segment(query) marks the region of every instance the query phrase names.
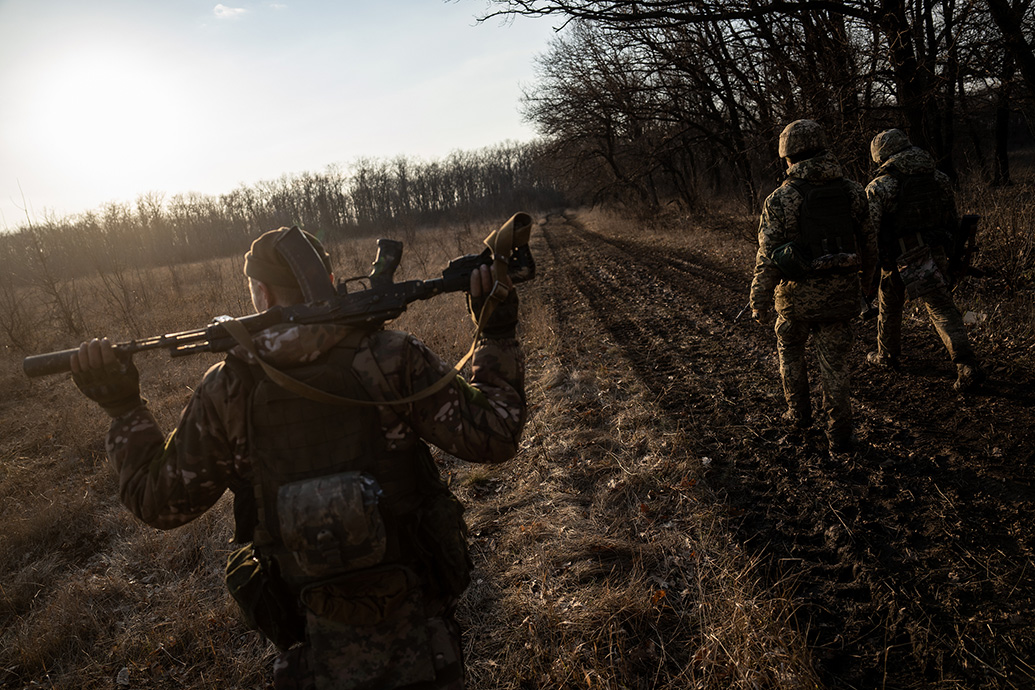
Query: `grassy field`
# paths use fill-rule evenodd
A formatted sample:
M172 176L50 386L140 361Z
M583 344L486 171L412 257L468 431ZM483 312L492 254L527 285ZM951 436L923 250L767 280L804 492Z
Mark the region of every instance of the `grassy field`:
M560 269L545 259L536 282L522 287L521 335L528 348L530 420L518 458L490 469L440 455L442 470L467 506L476 572L461 606L470 688L805 688L819 685L806 635L795 623L795 580L774 579L766 564L745 549L728 528L729 510L704 478L710 461L680 428L658 423L658 391L645 386L604 335L579 317L549 277ZM233 522L227 496L199 521L163 534L140 524L117 502L117 487L102 450L106 416L80 395L66 375L28 381L21 372L22 353L8 346L0 360L0 429L0 688L266 688L274 649L242 624L223 586L223 569ZM119 340L198 327L215 315L249 313L240 258L166 268L124 276L132 301L119 301L101 278L82 279L70 286L89 332ZM995 229L986 231L986 251L1002 264L993 280L1002 282L1004 298L990 303L986 293L960 293L964 308L984 315L975 332L985 353L1031 351L1035 316L1024 280L1030 281L1031 255L1016 262L1013 250L1032 252L1031 209L1018 199L968 200L997 215ZM688 244L743 276L745 296L753 248L754 218L728 213L718 222L678 218L647 225L616 216L583 212L582 221L615 236L657 235L660 242ZM138 356L143 393L166 430L171 429L193 386L217 355L169 359L161 352ZM445 359L456 360L466 351L473 330L460 295L416 304L392 326L416 333ZM477 251L489 225L408 232L400 279L434 276L453 255ZM77 344L68 334L48 329L54 314L25 300L32 350L62 349ZM340 275L366 274L375 247L370 241L330 245ZM982 334L1010 322L1009 339Z

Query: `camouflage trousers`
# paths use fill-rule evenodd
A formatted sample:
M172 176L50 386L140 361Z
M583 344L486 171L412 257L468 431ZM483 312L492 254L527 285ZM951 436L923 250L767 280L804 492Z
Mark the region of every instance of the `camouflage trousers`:
M810 336L818 365L822 396L822 408L826 416L826 429L829 439L847 439L852 434L852 415L850 401L850 375L848 358L854 339L852 319L813 321L786 318L778 314L775 325L781 376L789 416L799 424L808 425L812 417L810 389L806 361L806 347Z
M931 321L954 364L971 364L977 361L960 313L953 300L950 289L946 286L942 286L917 298L923 302ZM901 353L901 336L904 304L906 300L905 287L897 269L882 269L879 287L879 312L877 324L877 350L880 354L897 358ZM936 253L935 260L941 270L945 270L945 255Z
M327 606L322 600L316 607L323 615L314 615L312 608L307 609L306 641L282 653L274 663L274 689L282 690L464 690L464 673L460 629L453 616L455 601L427 599L419 589L401 590L401 596L356 597L356 591L343 586L336 592L332 590L330 597L339 595L347 604ZM348 616L339 615L348 607Z

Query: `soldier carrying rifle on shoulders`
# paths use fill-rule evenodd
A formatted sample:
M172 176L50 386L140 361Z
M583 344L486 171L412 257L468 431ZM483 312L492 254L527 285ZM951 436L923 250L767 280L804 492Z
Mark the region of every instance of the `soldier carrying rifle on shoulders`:
M469 381L450 373L450 366L411 334L371 326L283 323L246 337L202 377L173 432L165 436L141 396L134 362L104 339L84 342L69 362L77 386L112 417L106 443L108 457L118 475L120 499L140 520L160 529L173 529L199 517L229 489L234 493L235 545L227 566L227 583L247 622L261 630L282 651L274 666L275 688L464 688L460 630L453 616L458 598L470 580L463 507L441 480L426 441L464 460L495 464L515 456L526 416L523 352L516 337L519 299L505 271L495 284L488 265L470 272L469 302L476 320L489 293L497 286L507 295L480 325ZM305 299L298 277L276 247L286 227L259 236L246 256L245 269L255 309L297 305ZM329 258L317 238L305 233L329 283L333 281ZM284 375L302 385L280 383Z

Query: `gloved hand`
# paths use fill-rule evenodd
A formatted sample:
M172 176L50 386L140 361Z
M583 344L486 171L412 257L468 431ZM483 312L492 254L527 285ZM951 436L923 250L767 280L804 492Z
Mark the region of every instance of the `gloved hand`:
M480 324L482 328L481 333L483 337L497 339L508 339L516 337L516 328L518 320L518 312L519 302L516 290L506 277L509 293L505 299L497 305L484 324ZM486 299L492 288L491 272L487 266L484 266L472 274L470 291L468 295L468 307L473 320L477 323Z
M483 324L481 333L483 337L495 339L508 339L516 337L516 328L518 321L519 302L516 289L511 287L509 294L503 301L496 306L485 323ZM468 307L476 323L485 302L485 297L475 297L468 294Z
M118 357L107 338L100 340L95 339L81 345L78 353L72 355L70 362L73 376L73 380L82 393L99 404L111 417L118 417L143 404L140 394L139 383L139 372L129 357Z

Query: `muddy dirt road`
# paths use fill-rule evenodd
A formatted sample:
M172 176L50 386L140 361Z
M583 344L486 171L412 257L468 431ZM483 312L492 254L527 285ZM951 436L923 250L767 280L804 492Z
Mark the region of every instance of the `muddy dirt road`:
M713 458L706 480L728 505L729 527L748 551L764 556L771 578L795 580L799 629L808 637L820 676L830 688L1035 687L1035 536L1031 527L1035 505L1035 389L1029 363L990 362L991 381L981 391L965 398L952 391L954 372L932 329L921 321L906 322L904 348L909 357L901 375L872 371L863 360L867 346L874 341L873 324L859 322L853 402L862 449L852 456L828 456L823 432L814 429L803 443L788 443L778 417L783 412L772 331L737 315L745 304L751 266L697 250L689 237L659 246L642 238L610 236L586 229L573 216L552 215L536 241L555 272L541 277L549 291L578 290L581 308L568 307L567 319L592 319L618 342L624 361L656 395L659 408L695 435L700 456Z

